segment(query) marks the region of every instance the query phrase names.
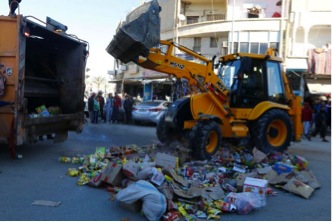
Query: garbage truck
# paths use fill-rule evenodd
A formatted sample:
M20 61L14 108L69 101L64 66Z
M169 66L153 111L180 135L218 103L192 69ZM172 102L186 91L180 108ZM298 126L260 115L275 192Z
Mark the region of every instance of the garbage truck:
M216 152L220 150L223 140L238 144L242 142L248 150L254 147L267 154L273 152L283 152L291 145L291 141L299 141L302 135L301 114L301 97L295 95L282 68L282 59L277 56L276 50L271 48L264 54L236 53L217 58L208 59L198 53L176 43L160 39L160 19L159 14L161 10L158 2L154 0L142 6L141 13L128 19L118 30L106 49L109 54L124 63L131 61L144 68L168 74L188 81L188 90L190 94L174 101L169 107L166 113L157 124L156 133L159 140L164 143L177 139L189 148L197 159L211 159ZM179 57L174 53L176 49L194 59L190 61Z
M17 16L0 16L0 140L0 144L8 144L13 158L15 154L15 147L20 145L33 143L37 142L40 136L49 135L56 142L61 142L67 139L69 131L81 132L83 128L84 115L85 70L89 48L89 43L71 34L67 34L68 27L47 16L45 22L32 16L15 15Z

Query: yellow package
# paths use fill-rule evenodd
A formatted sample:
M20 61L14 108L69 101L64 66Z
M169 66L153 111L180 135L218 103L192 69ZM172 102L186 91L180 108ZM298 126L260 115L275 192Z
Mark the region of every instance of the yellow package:
M72 177L74 177L78 176L78 170L75 168L69 168L68 171L68 175Z

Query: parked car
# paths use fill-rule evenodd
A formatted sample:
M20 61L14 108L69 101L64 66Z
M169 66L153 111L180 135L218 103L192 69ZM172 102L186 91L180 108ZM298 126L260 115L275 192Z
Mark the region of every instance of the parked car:
M140 104L135 105L132 112L132 118L134 122L144 122L157 123L162 114L166 112L171 102L164 100L148 100L150 101L145 101L140 103Z

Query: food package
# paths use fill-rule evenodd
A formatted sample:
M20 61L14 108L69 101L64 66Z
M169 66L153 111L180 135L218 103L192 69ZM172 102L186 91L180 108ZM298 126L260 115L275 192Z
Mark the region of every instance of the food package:
M122 169L122 173L127 177L132 180L137 181L138 179L138 175L137 177L139 170L140 172L140 165L132 160L130 160L125 164L123 165Z
M40 116L45 117L49 117L50 115L50 114L47 109L44 105L41 106L36 108L36 110L39 115Z
M102 174L101 179L102 181L112 185L115 186L121 186L123 178L121 171L122 167L122 164L118 164L115 162L109 162L107 166L104 169L101 174Z
M295 167L292 165L285 163L281 162L277 162L273 165L273 169L279 174L284 173L288 173L292 172Z
M68 175L72 177L75 177L79 175L79 171L75 168L69 168L68 171Z
M301 170L305 170L306 169L308 165L308 161L303 157L298 155L294 155L292 161L297 168L297 169Z
M226 202L233 204L236 208L236 212L239 214L247 214L256 208L260 208L261 206L261 201L259 197L254 193L248 192L244 192L238 193L230 192L225 199L225 203Z
M285 184L282 188L290 192L298 195L308 199L312 194L314 190L315 189L295 178L293 178L289 180L287 184Z
M257 194L261 202L261 205L264 206L266 205L266 194L268 181L263 179L252 178L250 177L246 177L243 187L243 192L251 192Z

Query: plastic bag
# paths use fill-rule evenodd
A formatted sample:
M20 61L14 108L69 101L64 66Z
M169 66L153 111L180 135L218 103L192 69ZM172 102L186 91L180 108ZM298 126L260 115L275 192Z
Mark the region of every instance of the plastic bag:
M142 210L144 214L148 220L157 221L161 218L166 211L167 204L165 196L158 191L152 184L144 180L140 180L136 182L131 184L127 188L123 189L117 193L116 198L118 201L130 204L140 200L143 202L142 206Z
M240 214L247 214L253 210L253 209L262 207L261 201L259 195L249 192L244 192L238 193L230 192L227 196L225 200L225 201L230 203L234 205L236 208L236 212Z

